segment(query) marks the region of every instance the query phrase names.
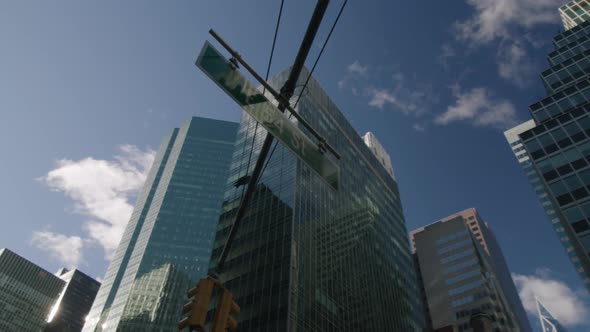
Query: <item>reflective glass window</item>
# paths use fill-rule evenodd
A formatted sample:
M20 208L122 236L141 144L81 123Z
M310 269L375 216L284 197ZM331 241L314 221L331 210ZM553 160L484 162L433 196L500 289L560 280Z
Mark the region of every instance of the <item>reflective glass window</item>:
M573 223L578 221L584 219L584 217L582 213L578 208L577 206L576 206L563 210L565 217L569 223Z

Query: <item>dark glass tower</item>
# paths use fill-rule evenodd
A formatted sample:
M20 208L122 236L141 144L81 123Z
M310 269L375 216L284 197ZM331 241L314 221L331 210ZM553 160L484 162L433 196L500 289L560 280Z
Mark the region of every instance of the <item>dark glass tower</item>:
M339 191L334 191L319 176L279 143L275 147L248 208L221 276L226 285L236 296L242 311L239 317L239 331L421 331L423 316L397 184L392 175L380 162L326 94L316 80L312 78L297 107L298 112L341 153ZM212 255L211 269L219 257L242 194L243 187L233 188L234 181L251 172L265 135L264 130L248 115L243 113L223 208ZM289 74L288 69L271 80L271 85L280 86ZM309 74L304 69L299 86Z
M551 67L541 74L548 96L528 107L533 119L506 131L505 135L514 153L534 188L556 232L576 270L586 286L590 290L590 118L590 22L586 21L554 37L553 42L556 49L547 56Z
M48 323L44 330L46 332L78 332L82 330L86 317L89 312L99 289L100 283L77 269L70 271L66 269L61 269L56 275L66 283L62 291L53 307L48 319Z
M212 245L237 130L237 123L193 117L181 127L173 130L166 136L159 149L142 191L138 197L135 208L111 263L84 327L84 331L172 331L180 319L182 306L186 301L186 291L207 272Z

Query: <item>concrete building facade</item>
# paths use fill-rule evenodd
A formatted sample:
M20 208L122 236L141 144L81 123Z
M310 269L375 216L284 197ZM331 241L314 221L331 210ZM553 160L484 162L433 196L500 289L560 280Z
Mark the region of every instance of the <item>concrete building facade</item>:
M424 227L414 230L410 234L418 268L421 278L428 315L429 327L435 331L451 327L457 331L471 331L470 319L475 313L484 313L491 317L494 328L500 331L532 331L525 312L507 267L502 253L488 224L484 223L475 209L471 208Z

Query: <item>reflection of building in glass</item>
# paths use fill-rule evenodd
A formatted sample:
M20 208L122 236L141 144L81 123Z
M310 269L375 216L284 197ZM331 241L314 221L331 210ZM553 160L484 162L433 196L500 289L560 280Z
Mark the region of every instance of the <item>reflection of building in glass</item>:
M502 331L532 331L523 307L500 248L488 224L483 222L475 209L471 208L459 213L447 217L442 220L411 232L412 244L415 252L418 269L421 276L424 300L428 315L427 325L435 331L454 330L463 331L471 329L470 320L473 314L487 314L492 320L492 326Z
M506 138L519 163L523 168L571 261L586 286L590 291L590 139L590 51L590 21L584 21L552 38L555 50L547 56L551 67L540 74L548 96L528 107L533 118L505 132Z
M337 161L340 169L339 191L335 191L313 171L281 144L277 144L260 181L259 192L253 196L221 277L236 296L242 311L238 317L240 331L421 331L423 317L397 185L391 174L342 115L313 77L298 105L298 111L343 157ZM244 187L234 188L233 182L251 172L265 133L250 116L243 113L225 198L226 204L218 228L211 261L213 267L221 252ZM278 86L287 78L288 70L271 79L271 84ZM308 71L304 69L299 84L307 77Z
M7 249L0 249L0 331L42 331L46 324L52 308L60 294L65 284L63 280Z
M84 327L84 331L104 331L127 330L157 331L174 329L181 317L181 307L186 301L186 291L207 272L210 253L237 129L236 123L193 117L180 128L175 129L167 135L160 147L143 189L139 196L133 213L113 258Z
M100 286L99 282L90 277L78 270L69 271L66 269L62 269L55 275L66 282L62 291L54 305L49 316L47 325L44 332L76 332L81 331L85 321L85 319L91 308L92 304Z

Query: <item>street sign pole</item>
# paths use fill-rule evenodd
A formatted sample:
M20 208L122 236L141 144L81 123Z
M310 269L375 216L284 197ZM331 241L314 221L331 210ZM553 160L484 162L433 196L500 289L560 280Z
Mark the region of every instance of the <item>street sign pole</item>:
M323 137L317 145L307 135L282 112L260 91L245 77L237 69L234 64L215 49L210 43L206 42L195 64L233 99L274 137L280 141L315 172L335 190L338 189L339 168L324 152L325 147L330 145L326 143L322 146Z
M328 5L329 0L318 0L309 24L288 78L281 89L278 109L282 117L285 109L294 93L296 83L299 77L312 44ZM272 144L274 138L270 130L268 130L254 169L248 183L246 191L242 199L236 215L235 219L216 267L216 272L221 273L232 243L244 214L247 206L255 190L256 186ZM241 100L237 89L230 92L226 90L238 103L245 101L244 110L248 112L247 107L251 101L254 104L265 104L264 100L249 99ZM232 86L220 80L215 80L222 88ZM336 173L336 187L338 182L339 170ZM309 137L296 135L303 140ZM271 113L264 111L267 116L272 117ZM284 125L291 122L287 120L287 122L280 122ZM324 160L328 159L320 153ZM290 133L296 133L296 131L290 131ZM239 87L234 84L234 88ZM206 59L204 56L199 58ZM233 75L233 78L239 78ZM245 84L246 81L241 81ZM261 93L260 96L264 97Z

